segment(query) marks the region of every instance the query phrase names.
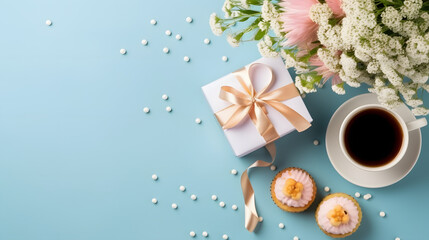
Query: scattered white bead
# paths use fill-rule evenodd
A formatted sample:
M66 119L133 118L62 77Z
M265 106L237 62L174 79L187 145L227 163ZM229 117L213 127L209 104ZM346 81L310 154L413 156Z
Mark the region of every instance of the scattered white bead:
M235 212L238 208L237 205L233 204L235 205L232 205L232 208Z
M152 25L156 25L157 23L158 22L154 19L150 20L150 22Z
M225 63L226 62L228 61L228 57L227 56L223 56L222 59Z
M380 211L379 216L381 217L385 217L386 215L387 214L383 211Z
M167 52L168 54L170 50L168 49L170 48L165 47L163 48L163 52L167 54Z
M205 231L203 231L202 234L203 237L208 237L208 233Z
M174 37L178 40L181 40L182 38L183 37L179 34L178 34Z
M398 237L396 237L395 240L400 240L400 238Z
M304 93L300 96L303 98L307 97L306 96L306 94Z
M145 113L149 113L150 111L151 110L147 107L144 107L143 110Z
M167 36L171 36L172 32L170 30L166 30L165 33Z
M186 62L189 62L190 60L191 59L187 56L186 56L182 59Z
M319 140L315 139L313 142L314 145L316 146L320 144Z
M357 192L353 195L357 198L358 198L362 195L358 192Z
M186 17L186 22L191 23L193 20L191 17Z
M205 44L207 45L211 43L211 40L207 38L205 38L204 41Z
M155 198L153 198L152 201L153 204L157 204L158 200Z
M185 186L181 185L179 188L180 191L184 192L186 190Z
M259 222L262 222L263 221L263 217L261 215L258 219Z
M285 227L286 226L282 223L279 223L278 227L279 225L279 228L284 229Z
M370 194L366 194L362 197L366 200L368 200L373 196Z
M149 42L145 39L144 38L141 42L141 44L146 46L148 43Z
M190 198L195 201L197 198L198 197L194 194L192 194Z
M325 186L324 189L325 192L329 192L330 190L331 189L327 186Z
M271 171L275 171L277 167L275 165L271 165L270 168Z
M175 203L174 203L170 206L174 209L177 209L178 207L179 206Z
M293 239L294 240L299 240L299 237L298 236L294 236Z
M238 173L236 169L232 169L231 172L231 174L236 175L238 174L236 173Z
M199 118L196 118L195 121L195 123L199 124L203 121Z
M169 98L168 95L164 94L163 93L162 98L163 100L167 100Z
M218 197L216 195L212 195L211 198L212 200L216 201Z
M48 19L48 20L45 21L45 23L47 26L51 26L52 25L52 21Z
M192 231L188 234L192 237L195 237L196 235L197 234L193 231Z
M155 174L153 174L152 177L152 179L156 181L157 179L158 181L158 176Z
M223 208L224 206L225 208L225 204L222 200L219 204L219 206Z
M224 234L223 234L222 238L225 240L227 240L229 238L228 235Z
M173 109L169 106L167 106L166 109L167 112L171 112L172 110Z
M120 49L120 53L123 55L127 53L126 49Z

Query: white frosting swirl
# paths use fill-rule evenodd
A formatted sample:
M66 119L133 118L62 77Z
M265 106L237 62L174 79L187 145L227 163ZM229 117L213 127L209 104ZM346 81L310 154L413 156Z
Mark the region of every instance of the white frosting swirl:
M284 204L291 207L303 207L308 204L308 202L312 200L313 194L313 182L309 175L304 171L296 169L291 169L293 170L288 170L283 173L281 177L277 178L274 188L275 195L278 200ZM287 196L283 193L283 189L288 178L294 179L297 183L298 182L302 183L304 187L302 193L301 198L297 200L292 199L292 198Z

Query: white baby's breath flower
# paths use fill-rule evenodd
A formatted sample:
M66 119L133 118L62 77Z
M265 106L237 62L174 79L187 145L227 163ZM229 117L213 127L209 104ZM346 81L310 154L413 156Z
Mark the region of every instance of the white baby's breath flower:
M236 37L235 35L230 34L227 36L227 40L229 44L233 47L238 47L239 45L239 41Z
M420 24L419 27L422 32L424 32L428 29L429 25L429 13L427 12L423 12L423 14L422 12L420 16L423 20L423 23Z
M279 21L275 20L272 20L270 26L271 28L274 32L277 37L281 37L283 36L282 27L282 26Z
M221 26L220 20L216 13L212 13L210 16L209 24L210 24L211 29L213 33L214 34L218 36L222 35L225 29Z
M402 17L400 13L394 7L390 6L389 6L382 12L381 17L382 23L395 32L398 32L402 30L402 26L401 23Z
M335 93L339 95L343 95L345 94L345 90L343 86L343 84L335 84L337 85L332 85L332 89Z
M417 107L423 104L423 101L420 99L408 99L410 100L406 100L406 104L412 107Z
M325 3L321 4L322 3L318 3L313 5L312 5L310 9L309 16L312 21L322 26L327 25L328 23L329 18L331 17L333 13L329 6Z
M421 116L428 115L429 113L429 109L428 109L424 107L415 107L417 108L413 108L412 111L415 116Z
M379 72L380 71L379 67L379 63L376 61L372 61L368 63L367 68L367 72L371 74L375 74Z
M261 31L265 31L268 30L269 26L270 28L270 24L269 22L261 21L258 23L258 26Z
M275 20L276 22L279 17L279 14L272 3L268 0L264 0L261 10L261 17L266 21L270 21Z
M413 19L417 17L419 13L419 10L422 8L423 2L422 0L406 0L402 3L404 3L400 10L402 15L404 18Z
M266 35L263 39L259 41L257 45L258 47L258 49L261 55L265 57L276 57L280 54L278 53L272 49L273 44L271 39L270 37Z
M225 14L225 18L229 18L231 15L231 10L233 6L233 4L231 0L225 0L224 4L223 5L222 10Z
M245 9L249 9L250 7L248 1L249 0L241 0L241 7Z

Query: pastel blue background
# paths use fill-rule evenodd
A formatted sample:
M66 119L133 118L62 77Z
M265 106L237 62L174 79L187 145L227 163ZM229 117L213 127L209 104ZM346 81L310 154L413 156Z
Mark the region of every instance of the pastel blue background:
M283 212L274 205L269 194L269 185L275 173L266 168L251 171L251 179L256 192L258 210L264 220L256 234L244 230L244 210L239 175L231 175L229 171L235 167L240 173L256 159L269 159L264 149L243 158L236 158L207 104L200 87L258 58L259 54L254 42L232 49L223 37L215 37L210 30L207 19L212 12L220 12L223 2L205 0L171 1L115 1L1 0L0 6L0 236L1 240L50 240L189 239L191 229L197 233L196 239L204 239L200 232L207 231L210 239L221 239L222 234L228 234L231 240L246 239L292 239L296 234L301 240L329 239L318 228L314 219L316 205L324 195L323 186L330 186L333 192L373 194L371 201L359 199L364 215L360 229L348 239L419 239L429 235L429 209L427 202L429 195L429 154L428 143L429 127L423 130L423 150L415 169L401 182L382 189L365 189L349 183L336 173L326 154L324 136L330 117L343 102L355 95L366 92L365 88L348 90L347 96L336 96L328 87L303 99L314 119L312 128L300 134L294 132L278 141L278 170L291 166L304 168L312 174L319 188L317 201L307 212L296 214ZM384 219L377 216L380 209L388 214ZM180 42L173 38L178 32L184 37ZM193 123L196 116L204 120L200 125ZM174 33L170 38L163 33L168 28ZM147 105L152 111L147 115L141 110ZM212 193L220 197L216 203L210 199ZM47 18L54 22L50 28L44 24ZM192 16L195 22L189 24L183 19ZM162 49L166 46L170 48L170 54L163 54ZM182 60L186 54L192 59L189 64ZM145 37L149 42L147 47L139 43ZM210 45L203 44L204 37L212 39ZM150 178L154 172L160 177L156 182ZM150 202L154 196L160 201L156 206ZM149 24L151 18L159 20L156 26ZM179 192L179 184L187 187L186 192ZM320 139L321 145L313 146L313 139ZM160 98L164 93L170 96L167 102ZM219 200L226 202L225 209L218 206ZM176 211L171 208L173 201L180 206ZM121 48L128 49L126 56L119 53ZM191 193L198 196L197 202L190 199ZM223 55L230 57L228 63L221 60ZM166 105L173 108L171 114L165 111ZM238 212L231 209L233 203L239 206ZM286 225L285 229L277 228L280 221Z

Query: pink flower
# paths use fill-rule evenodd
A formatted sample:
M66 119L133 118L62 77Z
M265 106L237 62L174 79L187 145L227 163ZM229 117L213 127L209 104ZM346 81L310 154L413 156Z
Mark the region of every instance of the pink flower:
M323 83L324 85L330 78L331 80L332 85L336 85L342 82L342 81L338 73L333 72L329 70L329 69L320 59L316 54L315 56L311 57L309 61L310 65L316 67L314 70L320 75L324 78Z
M345 16L345 12L342 10L341 5L341 0L326 0L326 2L333 12L335 16L335 17L339 18L343 18Z
M315 44L312 44L312 42L317 41L317 35L318 25L311 20L309 16L309 12L312 5L319 3L317 0L280 0L282 1L278 4L284 8L284 13L282 13L280 18L283 23L283 31L286 32L286 36L287 40L284 44L291 46L297 45L299 47L303 49L309 49L313 48Z

